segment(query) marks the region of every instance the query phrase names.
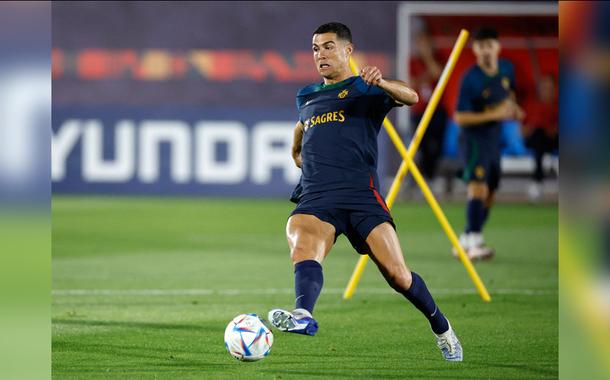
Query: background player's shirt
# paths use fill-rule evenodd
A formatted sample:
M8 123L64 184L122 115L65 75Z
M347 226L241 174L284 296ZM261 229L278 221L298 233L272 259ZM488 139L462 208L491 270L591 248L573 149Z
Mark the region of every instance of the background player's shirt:
M493 76L489 76L483 72L479 66L475 65L468 70L462 79L457 108L457 112L481 112L494 107L509 97L511 91L514 91L515 87L514 69L511 62L504 60L499 60L498 65L498 73ZM466 138L474 138L480 141L495 154L500 154L501 134L501 124L498 120L477 125L472 125L462 129L462 132Z
M377 137L384 118L391 108L399 105L386 92L376 86L369 86L359 77L355 76L333 85L325 86L320 84L310 85L300 90L297 95L297 106L300 121L304 127L301 153L302 161L302 177L296 192L301 194L293 194L293 201L307 194L323 192L330 197L335 196L340 197L349 192L356 192L362 190L370 191L371 187L378 188L377 165Z

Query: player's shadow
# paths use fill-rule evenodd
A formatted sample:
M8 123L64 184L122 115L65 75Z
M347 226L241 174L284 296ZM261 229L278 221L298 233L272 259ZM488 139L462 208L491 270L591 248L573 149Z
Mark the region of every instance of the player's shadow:
M170 348L163 348L138 345L100 344L83 343L76 345L81 353L91 353L97 355L101 354L112 356L119 356L123 358L127 357L139 359L144 359L155 366L170 367L178 366L195 367L201 366L202 362L197 360L181 358L180 354L192 354L192 351L181 350ZM65 342L53 343L53 351L70 351L75 345ZM92 364L90 361L87 366L93 370L102 366L107 366L107 363L98 363ZM117 368L121 367L128 368L133 366L133 364L122 364L114 362L112 366Z
M88 354L96 356L100 354L121 359L113 361L112 370L119 371L123 370L128 371L136 369L140 372L142 362L146 362L152 372L167 371L193 371L202 368L220 367L224 368L225 364L211 363L205 360L206 352L206 347L201 347L197 350L188 350L165 346L148 344L144 345L132 344L93 343L64 341L60 339L54 339L52 343L52 350L56 353L77 351L82 354ZM207 329L213 329L200 324L170 324L149 322L127 321L108 321L73 319L52 319L52 323L85 327L106 327L135 330L155 330L161 333L187 335L198 334ZM85 372L98 372L105 369L109 366L107 361L96 361L92 360L69 365L70 369ZM138 363L120 363L126 358L135 359ZM201 360L192 358L192 356L201 357Z
M155 373L167 372L172 373L181 372L188 373L192 372L201 373L205 370L217 371L226 368L227 363L215 363L205 359L210 352L206 352L204 346L199 350L189 350L159 345L141 344L120 344L72 342L57 340L52 343L52 350L56 353L77 351L81 355L96 357L114 358L110 361L106 360L80 360L75 363L61 365L66 371L75 371L79 373L101 373L109 370L124 375L132 371ZM147 327L161 325L147 323ZM139 328L144 324L137 324Z
M123 327L127 328L158 329L188 330L200 331L202 327L200 325L184 324L171 324L148 322L126 321L105 321L93 320L71 319L52 319L52 324L61 324L76 325L96 327Z

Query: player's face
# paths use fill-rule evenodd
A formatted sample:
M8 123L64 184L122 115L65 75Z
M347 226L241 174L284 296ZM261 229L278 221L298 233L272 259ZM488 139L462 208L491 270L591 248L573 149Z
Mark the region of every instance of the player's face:
M335 33L314 34L312 43L313 57L317 70L322 77L332 79L341 75L345 70L349 68L349 59L353 50L353 45L346 41L338 39Z
M473 42L473 51L476 57L479 64L487 67L491 67L496 65L500 51L500 45L498 39L486 39L482 40L478 40Z

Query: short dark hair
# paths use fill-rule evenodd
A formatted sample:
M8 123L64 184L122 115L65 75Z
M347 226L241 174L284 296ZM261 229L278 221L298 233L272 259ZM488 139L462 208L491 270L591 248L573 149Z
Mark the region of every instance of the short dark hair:
M499 35L496 29L492 27L486 26L485 26L478 28L473 34L473 38L475 41L479 41L489 39L498 39Z
M352 37L350 29L345 25L341 23L337 22L330 22L319 26L313 33L314 35L316 34L331 33L335 33L338 38L345 41L352 42Z

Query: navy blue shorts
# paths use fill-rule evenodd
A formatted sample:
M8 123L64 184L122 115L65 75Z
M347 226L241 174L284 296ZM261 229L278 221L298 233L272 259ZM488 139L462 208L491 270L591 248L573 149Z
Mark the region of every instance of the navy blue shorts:
M461 177L467 183L472 181L483 182L487 184L490 191L496 191L499 187L501 174L500 155L499 149L494 149L488 141L465 136L461 136L460 142L462 157L464 165Z
M301 214L313 215L325 222L332 224L335 228L335 241L342 233L346 236L356 251L360 254L371 254L370 248L366 242L366 238L375 227L385 222L389 222L395 229L395 225L386 204L375 188L368 190L337 193L315 193L303 195L296 207L290 215Z

